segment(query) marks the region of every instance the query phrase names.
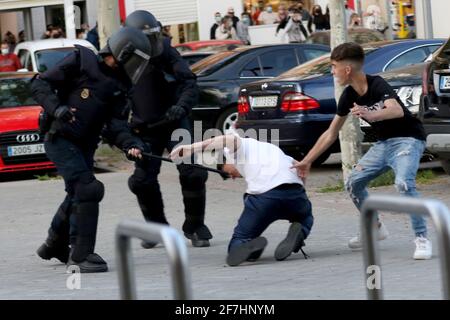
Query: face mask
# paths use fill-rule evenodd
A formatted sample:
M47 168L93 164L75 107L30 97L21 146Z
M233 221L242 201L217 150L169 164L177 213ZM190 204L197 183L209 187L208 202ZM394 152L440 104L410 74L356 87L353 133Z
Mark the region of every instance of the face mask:
M242 18L242 22L246 25L249 25L250 23L250 22L249 18Z
M268 13L272 13L272 7L267 7L267 11Z
M215 17L215 21L218 23L220 23L222 19L221 17Z
M1 49L1 54L3 55L7 55L9 53L9 49Z

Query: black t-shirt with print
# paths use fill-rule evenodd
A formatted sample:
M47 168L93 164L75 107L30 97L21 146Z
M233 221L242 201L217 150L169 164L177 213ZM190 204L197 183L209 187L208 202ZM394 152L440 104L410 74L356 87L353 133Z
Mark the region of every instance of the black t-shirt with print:
M365 107L370 111L376 111L384 108L384 101L390 99L396 99L401 106L404 112L404 117L386 120L369 123L374 130L379 140L384 140L396 137L412 137L421 140L427 140L422 123L415 117L411 113L404 105L395 92L383 78L379 76L366 75L368 86L368 90L363 96L359 96L357 92L350 86L345 89L339 100L337 111L338 116L344 116L348 115L354 103Z

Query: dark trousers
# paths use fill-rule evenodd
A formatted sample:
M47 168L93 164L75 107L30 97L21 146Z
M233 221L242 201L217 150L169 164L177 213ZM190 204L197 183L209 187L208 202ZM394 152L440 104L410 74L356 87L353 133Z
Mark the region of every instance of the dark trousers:
M94 147L83 149L70 141L60 136L54 136L52 141L45 141L45 147L46 153L50 160L55 163L58 173L63 177L65 184L66 197L58 209L52 220L49 232L49 236L58 238L59 242L58 245L68 245L69 237L75 240L80 233L95 241L95 237L97 225L95 217L91 219L88 225L82 223L73 215L74 209L80 202L76 191L78 185L82 180L91 179L95 179L93 173L93 168L95 148ZM94 215L99 213L94 211Z
M309 234L313 224L312 207L304 189L301 185L297 185L286 189L281 189L274 188L264 193L255 195L247 194L244 195L244 209L238 221L228 247L228 252L233 247L249 241L261 235L270 224L278 220L287 220L290 222L298 222L302 224L305 239Z

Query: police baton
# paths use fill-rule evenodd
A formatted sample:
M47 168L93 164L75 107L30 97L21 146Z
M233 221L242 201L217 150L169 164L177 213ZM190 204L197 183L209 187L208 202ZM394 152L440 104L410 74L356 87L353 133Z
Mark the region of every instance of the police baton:
M194 167L199 169L217 173L225 180L229 178L230 177L228 173L222 170L220 170L212 168L197 164L195 164L179 163L181 164ZM142 155L148 157L148 158L152 158L167 162L174 163L171 159L155 155L151 153L145 152L141 152Z

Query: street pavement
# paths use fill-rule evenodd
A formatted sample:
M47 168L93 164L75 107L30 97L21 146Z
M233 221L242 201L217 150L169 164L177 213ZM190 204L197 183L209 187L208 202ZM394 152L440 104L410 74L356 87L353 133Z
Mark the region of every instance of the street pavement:
M347 246L347 240L359 231L359 216L347 195L342 192L319 194L318 188L328 183L335 184L340 178L340 168L337 162L329 161L327 165L315 171L309 179L307 189L312 202L315 221L312 232L304 249L310 258L305 260L302 254L295 254L280 263L272 256L278 243L284 238L289 225L287 221L277 221L262 234L270 241L260 260L230 268L225 262L227 244L243 206L242 197L245 187L243 181L222 181L218 175L210 174L207 186L207 223L214 235L209 248L194 248L187 242L194 299L366 299L366 279L361 251L351 251ZM110 271L102 274L81 274L81 289L69 290L66 285L68 275L64 265L56 261L45 261L36 256L35 251L45 238L50 221L57 207L64 197L63 180L40 181L33 179L0 182L0 242L1 246L0 265L0 299L119 299L119 292L114 241L115 228L122 219L129 218L143 220L134 196L128 189L127 182L131 168L126 171L98 174L97 178L106 185L106 195L101 204L101 209L96 250L109 264ZM408 216L381 214L392 236L380 244L380 249L384 294L386 299L440 299L442 295L438 253L434 229L429 222L430 234L434 244L432 261L413 261L412 256L414 248L413 235ZM133 240L132 246L138 295L138 299L172 299L172 289L167 256L162 245L148 251L141 248L138 240ZM168 220L179 231L183 222L183 207L177 172L172 164L163 164L160 178ZM450 178L442 175L434 184L418 186L422 196L438 199L450 206L449 190ZM383 187L372 190L373 193L394 193L394 187Z

